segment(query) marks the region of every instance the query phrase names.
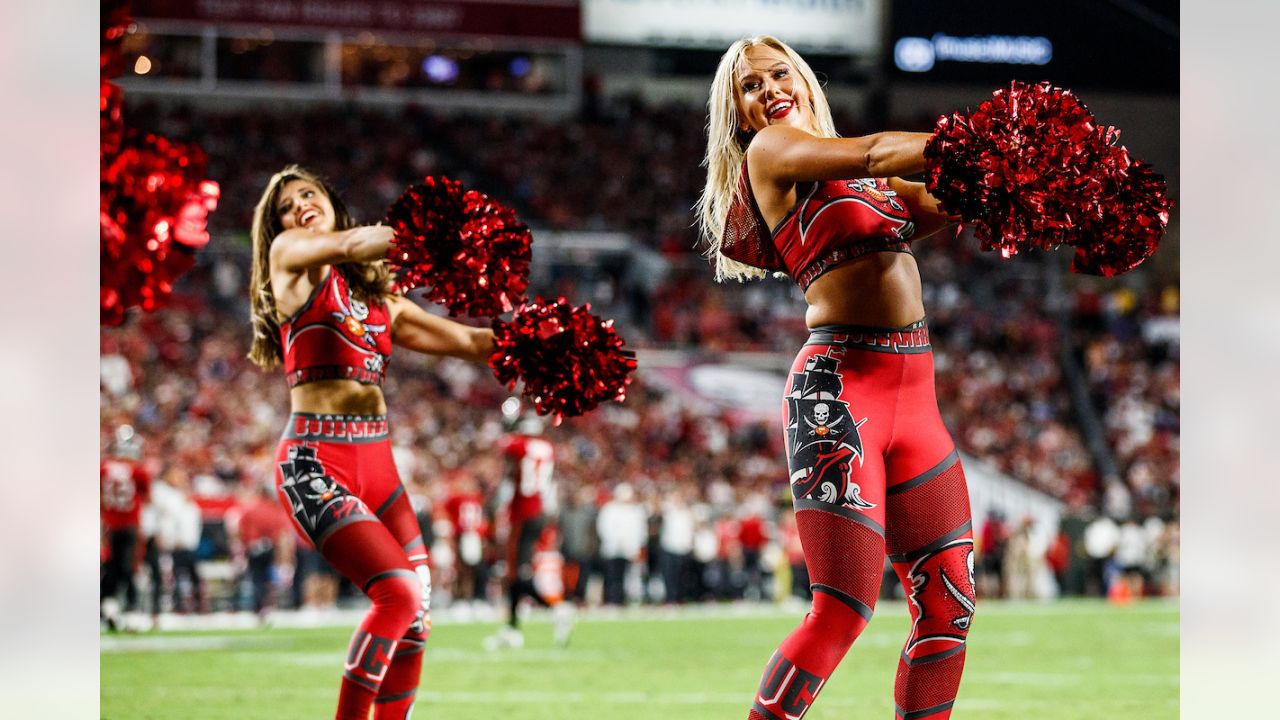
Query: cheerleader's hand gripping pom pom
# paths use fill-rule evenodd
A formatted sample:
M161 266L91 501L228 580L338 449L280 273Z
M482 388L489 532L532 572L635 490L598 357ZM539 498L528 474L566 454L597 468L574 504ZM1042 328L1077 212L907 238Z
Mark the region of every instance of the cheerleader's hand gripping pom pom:
M388 211L385 222L396 233L386 261L397 276L397 286L405 292L418 287L428 287L427 298L444 305L452 316L493 317L509 311L524 301L531 254L531 233L513 211L478 191L465 189L460 182L444 178L428 177L406 189Z
M549 304L540 297L517 308L511 321L493 320L495 346L489 363L499 381L512 388L518 379L523 381L523 395L531 400L540 414L552 414L557 426L564 416L576 416L592 410L602 402L625 399L625 389L636 366L635 353L622 349L624 342L614 329L612 320L602 321L590 312L590 304L573 308L562 296Z
M1129 271L1152 253L1162 237L1170 206L1163 178L1114 143L1119 134L1115 128L1099 126L1091 112L1069 91L1044 83L1032 85L1016 81L969 113L940 117L925 151L928 188L944 211L962 216L965 223L973 226L983 250L997 250L1006 258L1028 248L1050 250L1066 243L1078 251L1071 270L1111 276Z

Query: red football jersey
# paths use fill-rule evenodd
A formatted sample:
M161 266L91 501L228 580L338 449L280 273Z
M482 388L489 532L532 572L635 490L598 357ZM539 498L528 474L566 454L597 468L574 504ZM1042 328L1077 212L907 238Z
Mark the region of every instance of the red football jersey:
M248 548L263 540L275 541L281 534L290 530L290 519L279 502L262 499L255 499L246 506L238 521L240 540Z
M111 458L102 461L100 467L100 487L101 519L105 527L112 530L138 526L141 508L149 499L151 480L149 473L139 464L130 460Z
M366 304L354 298L343 275L331 268L302 307L280 326L284 371L289 387L320 380L349 379L364 384L381 385L392 349L389 327L389 310L382 300Z
M739 182L740 197L730 209L720 251L726 257L761 269L786 272L804 289L824 273L845 262L875 252L887 251L910 252L910 239L916 229L910 212L884 180L873 178L837 180L797 184L797 201L775 228L767 228L752 193L745 160Z
M766 544L768 538L767 530L764 520L758 515L753 514L742 519L739 524L739 541L744 549L759 550Z
M455 539L468 532L473 532L483 538L488 534L489 528L484 514L483 495L474 492L452 494L444 501L444 511L452 527Z
M503 437L500 449L511 465L513 493L509 509L511 522L519 522L543 514L543 493L550 490L554 461L554 446L544 438L519 434L514 434Z

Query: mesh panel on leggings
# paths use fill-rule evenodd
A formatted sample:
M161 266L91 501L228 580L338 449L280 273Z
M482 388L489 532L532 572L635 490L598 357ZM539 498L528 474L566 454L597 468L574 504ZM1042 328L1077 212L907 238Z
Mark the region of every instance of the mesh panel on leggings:
M831 586L873 608L878 594L884 565L884 540L873 530L862 524L829 512L808 509L795 512L798 532L802 545L811 583Z
M970 519L969 497L961 464L957 461L954 465L923 484L899 494L889 494L886 501L886 539L890 553L906 553L917 549L949 533Z
M955 699L963 670L965 653L962 652L942 660L909 666L900 659L895 685L895 700L898 706L909 712L929 708Z

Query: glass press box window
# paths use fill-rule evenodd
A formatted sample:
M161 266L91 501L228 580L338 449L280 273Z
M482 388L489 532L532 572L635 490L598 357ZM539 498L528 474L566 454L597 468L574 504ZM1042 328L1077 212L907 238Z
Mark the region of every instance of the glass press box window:
M553 51L521 52L494 48L487 42L441 45L426 41L416 44L383 44L370 41L343 42L341 53L342 85L350 87L417 89L447 89L471 91L534 94L564 92L568 85L564 53Z
M127 63L125 75L151 78L174 79L199 79L202 73L201 62L202 39L199 35L161 34L150 32L146 28L135 25L132 32L125 35L122 46Z
M324 43L316 41L277 40L270 31L264 31L256 35L247 37L218 37L217 42L216 59L217 75L220 80L271 82L298 84L319 84L324 82Z

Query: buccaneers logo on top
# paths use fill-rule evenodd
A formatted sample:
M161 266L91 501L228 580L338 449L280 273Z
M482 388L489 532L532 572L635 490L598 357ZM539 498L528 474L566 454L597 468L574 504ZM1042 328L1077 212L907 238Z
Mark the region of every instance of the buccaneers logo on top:
M373 335L384 332L386 328L386 324L370 324L365 322L368 318L370 313L367 305L352 296L348 288L346 295L347 304L343 305L341 293L335 292L333 297L341 312L331 313L335 321L343 326L351 336L359 340L369 348L375 348L376 344Z
M865 509L876 506L862 498L860 486L851 480L853 459L861 466L863 462L863 447L858 429L867 419L854 422L847 402L839 399L844 385L838 373L839 357L829 354L840 350L833 350L828 354L811 357L806 361L804 372L792 374L791 389L786 398L788 411L788 461L794 496Z

